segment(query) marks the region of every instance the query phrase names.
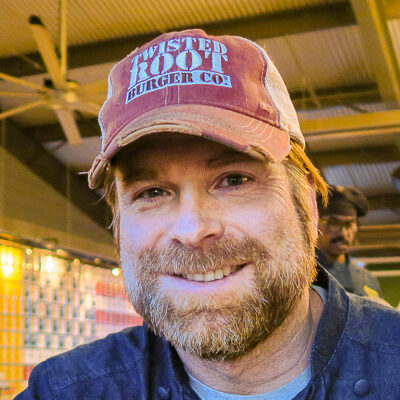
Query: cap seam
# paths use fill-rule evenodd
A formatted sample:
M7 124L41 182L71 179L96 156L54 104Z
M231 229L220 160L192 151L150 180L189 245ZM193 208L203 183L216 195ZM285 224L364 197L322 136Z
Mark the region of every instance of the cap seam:
M278 112L278 117L280 125L282 130L286 130L292 138L304 146L304 141L303 144L299 137L299 133L302 134L299 126L299 131L291 129L291 124L287 123L287 121L282 121L282 113L276 103L273 96L271 96L267 83L267 78L268 74L266 73L264 86L268 92L270 98L272 103ZM265 55L269 59L272 65L277 69L276 67L268 55L262 47L256 43L246 38L241 38L247 41L255 47L258 48L265 58ZM269 68L269 64L267 60L268 69ZM289 100L291 100L289 94ZM277 70L278 74L280 72ZM281 78L283 81L282 77Z
M251 44L257 51L259 57L262 61L262 65L263 63L265 72L264 74L264 79L262 79L262 75L261 74L260 81L261 85L263 86L267 93L269 98L270 99L278 118L279 128L283 130L282 124L281 113L274 100L266 83L266 79L268 74L269 68L269 61L266 56L266 54L263 48L256 43L249 40L249 39L238 36L237 37Z

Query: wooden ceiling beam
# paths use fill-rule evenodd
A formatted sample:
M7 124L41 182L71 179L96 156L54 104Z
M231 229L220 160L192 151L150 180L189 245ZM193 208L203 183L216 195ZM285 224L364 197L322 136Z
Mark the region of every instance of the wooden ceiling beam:
M350 0L357 22L359 26L364 45L365 53L373 69L376 81L383 101L395 107L400 107L400 71L388 27L382 0Z
M253 40L276 37L352 25L356 23L350 4L346 1L337 3L304 8L246 18L209 23L195 26L213 35L229 34L243 36ZM134 49L157 36L161 32L152 32L144 34L75 46L68 47L68 63L70 69L116 61L121 59ZM0 59L0 71L17 77L37 74L41 72L34 68L33 63L42 64L41 57L37 52L20 56L13 56ZM190 28L194 26L181 26L170 30ZM28 63L24 58L28 57L32 61Z
M395 146L381 146L383 147L361 148L354 150L343 149L339 151L330 151L316 152L312 153L308 152L309 157L318 168L322 168L337 165L362 164L371 164L400 161L400 150Z
M397 242L393 243L389 243L383 244L374 244L355 246L349 249L349 253L350 253L352 257L360 258L363 257L395 257L400 256L400 244Z
M387 243L394 242L400 243L400 224L387 224L383 225L361 225L357 234L357 239L360 244L377 244L381 243L383 244Z
M389 111L383 111L366 113L362 113L346 116L322 118L311 120L304 120L300 122L302 131L306 137L325 133L354 132L361 131L359 130L395 127L400 127L400 110L391 110Z

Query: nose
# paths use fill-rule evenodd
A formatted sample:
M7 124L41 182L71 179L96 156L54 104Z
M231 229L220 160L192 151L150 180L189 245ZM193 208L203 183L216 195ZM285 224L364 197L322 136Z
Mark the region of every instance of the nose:
M223 235L224 231L224 225L218 212L215 206L203 199L200 199L192 194L181 197L170 231L172 241L178 242L186 247L199 248L207 242L220 239Z

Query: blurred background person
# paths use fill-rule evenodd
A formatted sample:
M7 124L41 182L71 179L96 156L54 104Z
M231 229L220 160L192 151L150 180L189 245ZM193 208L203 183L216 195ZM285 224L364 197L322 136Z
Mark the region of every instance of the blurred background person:
M351 186L331 186L330 191L328 204L325 208L320 200L318 204L319 216L319 228L320 232L316 252L317 261L330 272L342 285L347 291L362 296L366 296L374 298L381 296L381 290L378 280L367 270L356 265L349 255L349 247L354 244L359 225L359 218L365 216L368 210L368 202L365 196L357 189Z

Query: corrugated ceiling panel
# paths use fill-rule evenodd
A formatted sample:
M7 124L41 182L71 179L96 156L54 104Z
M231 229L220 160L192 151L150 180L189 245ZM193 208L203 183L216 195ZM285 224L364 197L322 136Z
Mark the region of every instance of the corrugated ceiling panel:
M350 174L348 170L345 166L333 166L329 167L326 167L322 169L322 171L324 175L327 182L328 183L332 185L343 185L341 186L353 185L354 187L354 183Z
M57 5L54 1L48 0L44 1L42 7L32 7L33 4L22 0L13 2L2 2L1 6L0 29L0 37L2 38L0 42L0 56L11 54L17 54L29 52L36 50L36 45L34 41L33 36L28 23L29 15L39 13L44 21L53 21L48 26L51 35L54 39L59 36L57 32L58 21L57 16Z
M370 196L397 193L396 188L391 178L391 174L396 168L400 167L400 162L389 162L391 163L369 164L360 165L356 164L333 166L323 168L323 172L326 179L329 184L338 185L352 185L360 189L365 195Z
M344 106L338 106L336 107L332 107L321 109L309 110L305 111L297 110L298 114L299 120L309 120L321 118L339 117L342 116L353 115L357 113L354 110L348 107Z
M250 16L329 3L336 3L340 0L198 0L194 1L176 0L144 0L140 1L116 0L69 0L68 5L68 44L80 44L112 38L121 37L155 31L163 31L179 27ZM37 0L33 2L24 0L15 0L11 1L3 1L1 5L0 24L0 57L11 54L20 54L35 51L36 47L27 22L30 14L39 15L48 29L54 42L58 43L60 25L59 12L59 1L49 0Z
M363 225L370 225L391 224L400 223L400 215L398 212L388 209L384 209L380 210L370 210L365 217L360 219L360 223Z
M307 90L307 85L311 85L313 89L362 84L374 82L374 77L364 52L361 40L359 28L354 26L339 28L263 40L257 42L264 47L274 61L290 91Z

